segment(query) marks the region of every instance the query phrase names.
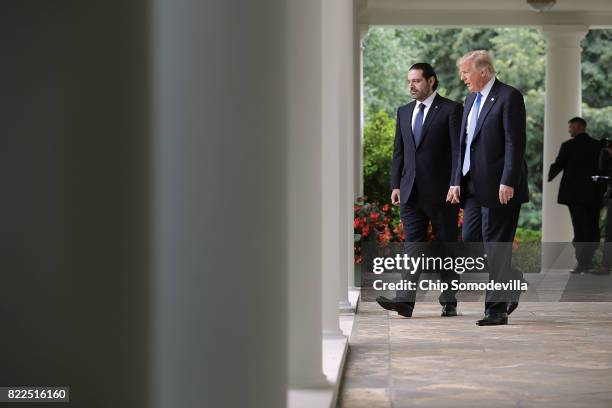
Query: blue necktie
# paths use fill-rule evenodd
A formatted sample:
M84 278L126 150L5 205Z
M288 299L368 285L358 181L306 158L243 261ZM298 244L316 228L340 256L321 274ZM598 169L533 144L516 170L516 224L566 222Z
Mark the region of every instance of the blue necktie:
M478 120L481 100L482 94L478 91L476 98L474 105L473 104L472 116L470 120L464 160L462 170L463 175L465 175L469 172L470 168L470 148L473 140L476 127Z
M424 112L425 106L422 102L419 106L419 110L417 114L415 119L413 133L415 145L416 146L418 147L421 140L422 134L422 129L424 118Z

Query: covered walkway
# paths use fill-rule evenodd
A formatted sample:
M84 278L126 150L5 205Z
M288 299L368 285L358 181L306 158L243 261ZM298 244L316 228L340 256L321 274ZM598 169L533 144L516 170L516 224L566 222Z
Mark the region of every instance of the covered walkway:
M348 408L409 407L522 407L612 407L612 308L608 302L522 302L507 326L479 328L474 323L482 314L482 302L464 302L459 305L460 316L456 318L440 318L438 304L431 301L418 303L412 319L406 319L381 309L375 302L361 302L351 337L340 406Z
M612 4L602 0L561 1L551 13L536 13L524 3L501 0L436 0L421 2L398 0L324 0L214 1L139 0L128 2L9 2L0 15L4 55L2 143L2 242L0 299L4 318L0 378L3 384L69 385L73 406L128 408L205 407L314 408L335 406L338 382L328 372L341 373L346 354L345 317L353 311L348 292L355 287L353 205L355 197L363 195L362 79L361 40L371 26L396 25L428 27L517 26L541 27L547 38L546 106L543 168L547 168L566 134L566 119L580 113L580 40L589 30L612 26ZM419 404L429 406L503 406L490 401L549 403L556 407L583 398L611 407L609 304L523 304L508 327L479 329L472 323L480 314L481 303L460 304L463 316L448 321L437 318L437 306L420 304L413 320L398 320L364 302L358 315L345 382L344 406ZM567 210L555 204L556 183L543 189L543 242L569 241ZM315 404L299 396L325 393Z

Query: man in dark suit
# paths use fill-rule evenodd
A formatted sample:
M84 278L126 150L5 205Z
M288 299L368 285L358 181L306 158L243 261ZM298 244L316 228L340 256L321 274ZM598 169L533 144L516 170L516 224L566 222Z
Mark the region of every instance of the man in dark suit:
M461 202L464 210L462 236L464 242L483 242L488 262L489 278L497 284L523 280L518 271L511 269L511 250L517 226L521 204L528 201L527 168L524 157L526 145L526 112L522 94L516 89L497 80L492 60L486 51L479 50L468 53L458 61L461 78L471 92L466 98L460 132L461 139L459 163L456 170L453 187L449 189L448 200L453 203ZM507 324L508 316L518 305L520 291L498 290L488 290L486 294L484 319L477 321L478 326Z
M425 249L428 226L431 221L434 236L438 247L443 247L442 243L456 242L458 234L458 207L445 201L452 178L452 171L456 167L459 151L459 129L462 111L461 105L439 95L436 91L438 84L437 76L429 63L417 63L410 68L408 74L408 82L410 94L414 101L399 108L397 113L396 128L390 184L392 190L390 199L394 205L399 205L405 240L405 250L409 256L420 256ZM397 311L403 317L411 317L417 291L398 291L392 300L381 296L376 300L384 309ZM455 291L445 290L439 298L442 308L442 316L457 316ZM412 282L418 282L421 270L413 271L403 271L402 278ZM441 280L450 285L450 281L460 277L452 271L440 270Z
M558 197L558 203L568 205L574 232L574 243L577 265L572 273L588 272L592 267L592 259L600 239L599 219L605 185L592 181L591 176L598 174L598 160L601 149L600 143L586 133L586 121L579 117L574 117L568 121L568 129L571 139L562 144L555 162L551 164L548 176L549 183L563 170Z

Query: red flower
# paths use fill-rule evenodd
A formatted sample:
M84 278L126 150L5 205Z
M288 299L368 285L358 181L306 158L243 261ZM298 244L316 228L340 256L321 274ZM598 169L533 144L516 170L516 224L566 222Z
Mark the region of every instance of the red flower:
M512 251L513 253L517 251L518 250L520 245L519 241L515 238L512 245Z
M389 206L388 204L384 204L382 208L382 209L384 212L388 212L390 207Z
M370 214L370 219L374 221L377 221L379 219L380 215L379 213L375 212L374 212Z

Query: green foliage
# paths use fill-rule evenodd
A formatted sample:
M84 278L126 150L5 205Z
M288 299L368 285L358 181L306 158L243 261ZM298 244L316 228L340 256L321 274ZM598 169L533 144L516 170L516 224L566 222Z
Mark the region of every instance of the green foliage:
M612 105L612 75L609 70L612 66L612 48L610 45L612 42L612 30L591 30L582 42L582 77L583 101L590 106L596 108L604 108Z
M541 250L542 246L541 242L532 241L519 244L517 251L513 253L512 260L512 266L524 273L537 273L541 272Z
M393 148L395 128L395 120L389 117L386 112L382 111L373 115L364 128L364 192L370 201L378 201L382 203L390 203L390 190L389 185Z
M411 48L403 46L400 37L400 33L396 30L377 27L370 29L367 39L363 42L364 54L368 56L363 60L365 113L367 118L381 111L387 112L388 115L393 116L398 107L406 103L407 94L406 90L407 72L415 58Z
M525 158L528 166L528 180L530 195L530 201L523 205L519 217L519 225L526 228L539 229L541 225L542 190L543 176L543 143L544 121L544 91L541 89L527 91L524 96L527 113L527 142Z
M535 230L523 228L517 228L515 239L519 242L518 249L514 253L512 259L513 267L525 273L537 273L541 271L541 242L542 234L540 230Z
M583 115L587 123L587 132L593 137L600 139L604 137L612 137L612 106L608 106L603 108L596 108L590 107L584 102L582 107L583 111Z
M515 238L522 244L529 242L541 242L542 234L540 230L536 230L524 228L517 228Z
M499 79L517 88L524 94L534 91L540 91L544 90L545 66L545 41L540 31L533 29L517 29L505 28L493 30L495 34L491 39L494 61Z

